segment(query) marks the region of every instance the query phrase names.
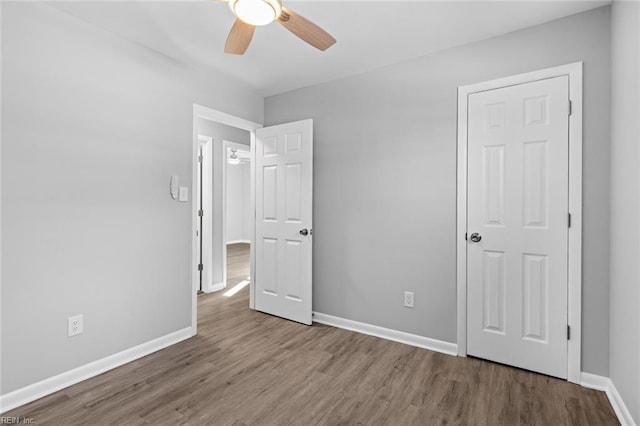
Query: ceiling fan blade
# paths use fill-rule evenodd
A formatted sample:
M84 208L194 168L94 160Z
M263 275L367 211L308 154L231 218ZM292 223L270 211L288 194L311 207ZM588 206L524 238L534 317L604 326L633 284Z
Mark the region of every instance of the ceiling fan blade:
M255 29L255 26L245 23L237 18L231 29L227 38L224 51L228 53L240 55L244 54L250 43L253 37Z
M322 51L324 51L336 43L336 39L321 28L312 22L283 6L281 15L278 19L278 22L301 39L311 45Z

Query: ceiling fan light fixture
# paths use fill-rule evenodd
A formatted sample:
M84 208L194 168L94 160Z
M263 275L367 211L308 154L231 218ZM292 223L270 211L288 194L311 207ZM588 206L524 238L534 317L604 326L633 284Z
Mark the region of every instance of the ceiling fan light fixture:
M237 149L231 149L231 154L228 158L227 160L229 165L239 165L241 161L240 162L240 158L237 155Z
M280 0L229 0L228 3L235 16L244 22L251 25L258 26L266 25L272 22L280 16L282 11Z

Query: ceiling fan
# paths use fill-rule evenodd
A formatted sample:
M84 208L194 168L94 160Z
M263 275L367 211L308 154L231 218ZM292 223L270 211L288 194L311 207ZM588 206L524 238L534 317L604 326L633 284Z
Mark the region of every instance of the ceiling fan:
M256 26L263 26L276 21L304 41L320 50L324 51L336 43L336 39L318 26L282 5L281 0L222 0L227 2L232 12L237 18L230 31L225 46L225 53L241 55L245 53L253 37Z
M227 148L227 163L232 165L236 165L250 163L251 154L247 151L241 150L234 148Z

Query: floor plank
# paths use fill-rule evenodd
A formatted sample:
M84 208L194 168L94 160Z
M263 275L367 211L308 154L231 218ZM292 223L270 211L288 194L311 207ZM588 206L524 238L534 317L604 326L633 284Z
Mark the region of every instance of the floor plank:
M335 425L350 424L413 425L451 424L504 425L619 425L605 394L557 379L473 358L458 358L319 324L309 327L250 310L248 306L249 290L248 286L232 297L224 297L222 292L198 295L199 334L195 337L4 414L32 418L37 425L183 425ZM249 248L246 243L228 246L228 289L249 276Z

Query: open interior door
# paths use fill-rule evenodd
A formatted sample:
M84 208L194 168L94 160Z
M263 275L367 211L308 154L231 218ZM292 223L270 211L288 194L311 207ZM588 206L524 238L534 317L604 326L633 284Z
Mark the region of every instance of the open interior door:
M255 308L260 311L309 325L312 323L312 242L313 158L312 119L257 129L256 134L256 195L255 260Z

